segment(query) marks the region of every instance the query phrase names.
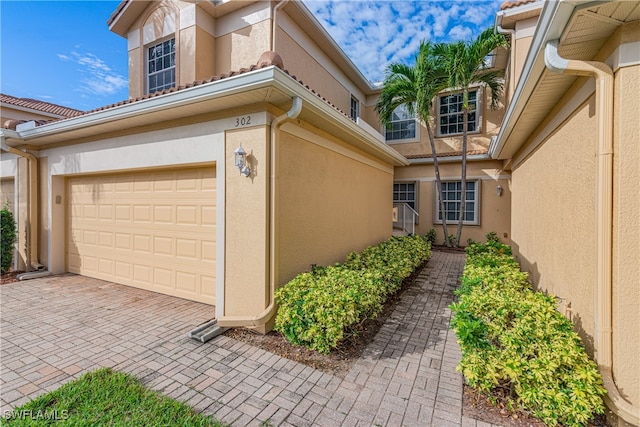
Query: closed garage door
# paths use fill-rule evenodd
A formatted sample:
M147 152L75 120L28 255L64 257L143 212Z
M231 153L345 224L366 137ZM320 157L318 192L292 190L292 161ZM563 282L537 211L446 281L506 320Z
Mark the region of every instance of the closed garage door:
M215 166L205 168L97 175L68 178L67 183L68 207L67 234L67 270L71 272L209 304L215 304L215 247L216 193Z
M14 179L12 178L4 178L0 180L0 207L3 208L8 204L10 211L15 214L14 207Z

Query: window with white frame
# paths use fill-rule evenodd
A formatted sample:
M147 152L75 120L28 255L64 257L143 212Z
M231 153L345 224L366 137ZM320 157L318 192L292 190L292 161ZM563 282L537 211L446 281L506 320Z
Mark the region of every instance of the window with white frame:
M352 96L351 98L350 109L350 117L353 121L357 121L357 119L359 116L359 102L356 98Z
M175 59L175 38L172 38L156 44L148 48L147 53L148 53L147 62L148 66L147 79L147 93L153 93L174 87L176 82Z
M442 184L444 208L444 213L447 223L458 223L460 208L462 193L462 185L461 181L443 181ZM466 181L466 191L465 210L463 224L474 225L479 224L479 180ZM435 223L442 223L442 213L440 209L440 204L439 195L436 190L435 207L437 214Z
M408 204L411 208L417 211L417 182L398 182L393 184L393 203L404 203Z
M399 106L393 111L390 123L387 125L386 132L386 141L399 141L411 139L415 139L418 135L416 130L417 126L415 114L411 114L405 104Z
M438 117L439 121L438 131L439 135L449 135L462 133L464 126L463 122L464 116L462 108L463 102L463 93L458 93L443 95L438 97L439 111ZM468 97L469 106L467 132L474 132L479 130L478 99L478 90L469 91Z

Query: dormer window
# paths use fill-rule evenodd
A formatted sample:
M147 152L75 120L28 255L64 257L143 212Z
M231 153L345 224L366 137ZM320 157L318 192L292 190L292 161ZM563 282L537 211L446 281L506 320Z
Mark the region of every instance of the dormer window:
M148 48L148 64L147 93L153 93L174 87L176 82L175 61L175 38L172 38L156 44Z

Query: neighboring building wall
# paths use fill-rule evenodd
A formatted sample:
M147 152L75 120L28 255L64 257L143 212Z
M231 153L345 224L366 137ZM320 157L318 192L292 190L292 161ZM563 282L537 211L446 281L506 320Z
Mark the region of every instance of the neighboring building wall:
M3 106L0 110L0 127L2 127L7 120L51 120L52 116L44 114L38 114L37 112L25 111L17 109L12 108L9 106Z
M529 272L531 280L539 289L562 298L561 312L571 317L588 350L593 354L594 308L596 273L595 228L596 118L590 113L596 105L593 95L578 108L576 112L522 164L515 166L512 172L512 231L513 249L524 271Z
M562 298L558 309L573 321L589 352L593 355L596 277L596 154L597 136L595 106L595 95L591 95L558 127L536 147L525 147L518 156L512 174L512 232L515 252L524 270L530 273L532 282L540 289ZM617 385L627 400L637 405L640 401L640 391L637 386L640 381L640 340L637 333L640 317L637 308L640 304L640 244L640 221L637 214L640 208L640 193L637 186L640 181L640 137L637 129L640 106L638 78L640 66L617 69L615 81L614 175L613 292L613 370ZM562 107L568 108L587 91L593 93L593 80L581 78L549 116L563 116Z
M514 247L523 268L531 273L531 279L536 286L561 298L559 310L573 321L589 351L593 356L596 290L596 188L597 112L595 102L595 84L593 78L580 78L567 92L514 158L512 189L512 228ZM636 332L640 321L640 263L640 190L640 134L637 129L640 112L640 68L637 55L640 38L640 23L634 22L621 26L603 47L594 60L606 62L614 70L614 93L613 216L612 279L613 373L617 386L624 398L637 407L640 403L640 338Z
M308 130L286 123L281 129L278 150L278 170L279 184L277 197L278 209L278 285L282 285L301 272L310 270L311 264L328 265L343 261L348 253L360 250L384 240L391 235L393 167L328 136L322 136L322 132L316 129Z
M640 64L619 69L616 73L614 109L617 113L614 125L614 175L613 260L613 370L616 381L622 394L637 406L640 406L640 336L637 329L640 324L640 243L640 133L639 129L640 105ZM640 34L640 25L636 25L635 32L637 39Z
M468 163L467 176L468 181L479 181L479 225L464 225L460 243L465 246L468 238L477 241L485 241L485 235L490 232L496 232L501 241L507 244L511 244L511 232L510 228L511 210L511 194L509 180L509 174L502 169L502 161L476 161ZM436 187L434 169L432 164L425 164L396 168L394 182L417 182L417 200L419 219L416 234L424 234L433 227L437 233L437 244L443 244L444 238L441 224L436 222ZM445 181L452 180L460 180L460 162L454 163L440 163L441 180ZM456 234L457 223L447 223L449 234ZM502 189L502 194L498 195L496 189L499 184Z

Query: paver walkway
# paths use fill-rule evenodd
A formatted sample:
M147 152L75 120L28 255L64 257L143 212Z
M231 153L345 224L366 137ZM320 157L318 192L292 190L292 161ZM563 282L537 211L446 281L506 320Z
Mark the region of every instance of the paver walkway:
M9 410L86 372L101 366L109 366L134 374L150 387L234 426L259 425L266 420L275 426L471 426L484 427L490 425L462 416L462 377L454 370L460 356L454 334L448 327L450 316L449 305L464 263L464 254L436 251L413 285L404 292L395 311L344 379L331 375L223 336L203 344L187 338L186 333L194 326L211 317L212 307L79 276L61 276L39 279L0 287L2 301L0 339L0 411Z

